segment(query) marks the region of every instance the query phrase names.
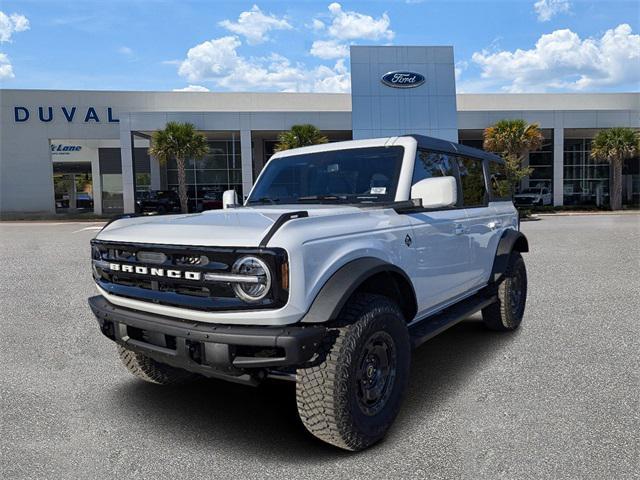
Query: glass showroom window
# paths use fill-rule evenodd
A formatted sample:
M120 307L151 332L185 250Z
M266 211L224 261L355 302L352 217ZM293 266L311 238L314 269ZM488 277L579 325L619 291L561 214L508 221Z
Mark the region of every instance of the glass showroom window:
M548 188L550 192L553 192L553 132L550 130L543 130L544 138L542 147L538 150L529 153L529 165L533 170L529 178L529 187L536 187L543 185Z
M238 197L242 199L242 179L240 141L226 140L224 141L209 141L209 154L200 160L187 160L186 165L186 176L190 210L197 211L215 208L221 208L222 193L226 190L233 189L238 193ZM178 190L178 174L175 160L170 160L167 165L167 184L169 189Z
M609 203L609 164L590 159L591 139L565 139L564 146L564 205L594 205L601 206Z

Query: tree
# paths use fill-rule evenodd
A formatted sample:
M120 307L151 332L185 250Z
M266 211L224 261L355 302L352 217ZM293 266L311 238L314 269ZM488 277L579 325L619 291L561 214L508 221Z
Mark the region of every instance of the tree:
M630 128L622 127L617 127L600 131L593 140L591 144L591 158L609 163L612 179L612 188L610 194L610 206L612 210L617 210L622 208L622 169L624 161L640 155L640 138L639 134Z
M168 122L163 130L158 130L153 133L149 150L149 155L157 158L160 163L165 164L172 159L176 160L178 175L178 191L182 213L188 213L188 198L187 193L185 164L187 159L199 159L205 156L209 150L207 141L204 135L196 131L194 125L188 123Z
M313 125L307 124L300 125L293 125L289 131L280 133L278 139L278 143L275 148L275 151L282 151L290 149L313 145L326 143L328 142L328 138L322 134L318 128Z
M532 168L522 166L522 162L529 152L537 150L541 147L544 139L538 124L530 124L520 119L505 119L497 122L492 126L485 129L483 146L485 150L497 153L504 158L506 165L506 179L512 190L525 177L529 176L532 172Z

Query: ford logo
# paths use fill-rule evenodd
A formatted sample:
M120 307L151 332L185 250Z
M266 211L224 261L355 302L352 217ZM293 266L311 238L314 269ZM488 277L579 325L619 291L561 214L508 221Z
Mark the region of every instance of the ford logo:
M384 84L390 87L399 88L414 88L422 85L425 81L425 77L419 73L404 71L391 71L382 76L381 81Z

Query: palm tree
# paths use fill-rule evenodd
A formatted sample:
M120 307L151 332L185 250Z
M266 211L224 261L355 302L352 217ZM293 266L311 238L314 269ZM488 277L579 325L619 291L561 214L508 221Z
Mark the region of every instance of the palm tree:
M328 138L322 134L318 128L313 125L307 124L303 124L301 125L293 125L289 131L280 133L278 139L278 143L275 148L275 151L280 151L312 145L327 143L328 142Z
M185 164L187 159L199 159L205 156L209 150L206 138L203 134L197 132L191 123L168 122L163 130L155 131L152 136L151 145L148 151L150 155L157 158L160 163L165 164L172 159L176 160L178 175L178 191L182 213L188 213L188 200L186 182Z
M529 124L521 119L505 119L497 122L492 126L485 129L483 135L484 139L483 146L485 150L497 153L504 158L506 165L506 180L513 189L523 178L528 176L533 172L532 168L522 166L522 162L529 152L537 150L541 147L544 139L538 124Z
M612 210L617 210L622 208L622 169L624 161L640 155L640 137L637 131L624 127L617 127L600 131L593 140L591 144L591 158L609 163L612 176L612 189L610 193L610 205Z

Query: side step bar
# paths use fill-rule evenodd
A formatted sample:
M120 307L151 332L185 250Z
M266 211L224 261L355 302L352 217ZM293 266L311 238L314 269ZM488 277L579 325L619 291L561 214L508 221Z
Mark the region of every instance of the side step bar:
M495 302L497 299L495 295L488 295L482 291L452 306L447 308L436 314L426 318L410 326L409 331L413 348L417 347L423 343L489 305Z

